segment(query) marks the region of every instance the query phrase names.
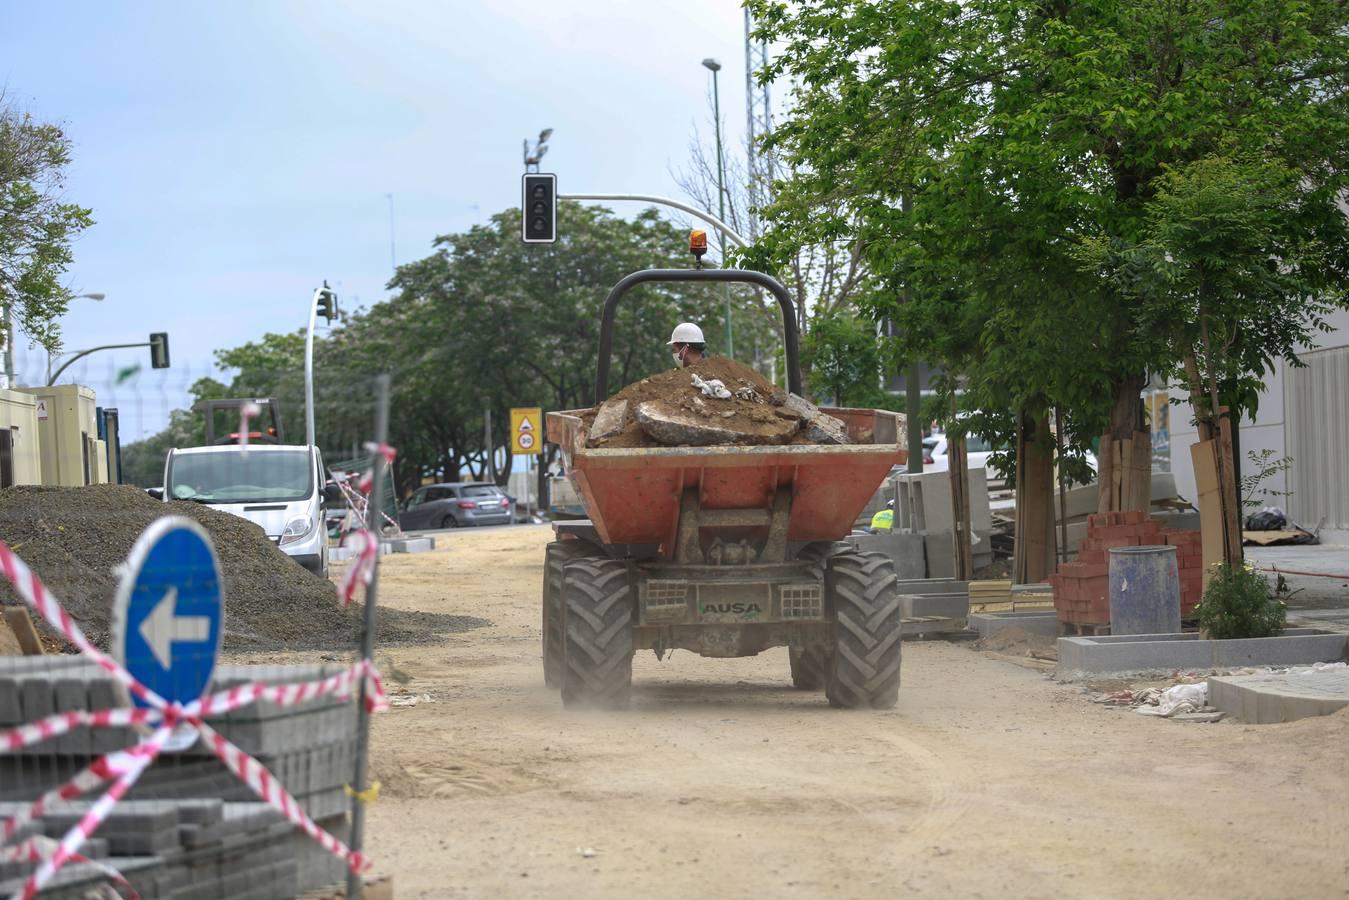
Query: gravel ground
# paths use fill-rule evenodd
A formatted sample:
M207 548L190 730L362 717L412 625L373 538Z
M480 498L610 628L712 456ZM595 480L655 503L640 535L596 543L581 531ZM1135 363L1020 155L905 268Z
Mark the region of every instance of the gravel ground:
M136 539L151 522L167 513L194 518L211 534L221 566L226 592L226 649L337 648L355 646L359 622L357 611L340 608L333 583L300 567L275 546L258 526L237 516L191 502L160 503L133 486L95 485L76 488L20 486L0 490L0 535L43 580L85 632L100 648L108 647L112 600L118 581L113 569L123 563ZM393 610L380 617L379 644L421 643L488 623L471 617ZM12 604L20 602L8 583L0 585L0 602Z

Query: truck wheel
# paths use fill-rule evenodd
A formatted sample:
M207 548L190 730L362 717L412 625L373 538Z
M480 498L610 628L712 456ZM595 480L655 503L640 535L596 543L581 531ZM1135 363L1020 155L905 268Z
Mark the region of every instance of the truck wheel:
M897 703L900 680L901 646L901 623L899 593L892 560L883 554L850 552L834 555L829 559L826 585L834 612L834 648L825 689L830 705L835 707L889 709Z
M811 647L809 648L790 648L789 657L792 683L794 688L805 691L817 691L825 688L829 665L827 655L819 648Z
M554 688L560 686L563 663L563 619L561 607L564 565L569 561L585 555L588 547L579 540L554 541L546 547L542 605L542 649L545 685Z
M630 698L633 648L631 587L626 564L620 561L589 557L570 561L565 565L562 595L563 601L564 663L561 681L561 695L565 707L626 708Z

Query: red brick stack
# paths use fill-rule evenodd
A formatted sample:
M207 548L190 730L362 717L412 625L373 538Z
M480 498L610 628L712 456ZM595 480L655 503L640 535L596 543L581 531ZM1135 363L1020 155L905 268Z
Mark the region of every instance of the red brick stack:
M1194 609L1201 600L1203 589L1203 571L1201 533L1197 530L1165 529L1159 531L1159 541L1176 547L1181 591L1181 614L1183 619L1192 618Z
M1076 561L1060 565L1049 580L1053 588L1055 607L1059 621L1079 625L1105 626L1110 623L1109 600L1109 550L1113 547L1168 544L1176 546L1181 588L1182 617L1189 617L1200 598L1202 590L1202 560L1199 532L1163 528L1141 511L1098 513L1089 517L1087 536L1081 543Z

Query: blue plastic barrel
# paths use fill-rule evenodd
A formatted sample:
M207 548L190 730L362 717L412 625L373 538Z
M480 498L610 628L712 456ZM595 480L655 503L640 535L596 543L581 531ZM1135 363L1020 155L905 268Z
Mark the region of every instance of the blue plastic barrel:
M1110 548L1109 553L1109 577L1110 627L1112 635L1180 633L1180 589L1175 546L1133 546Z

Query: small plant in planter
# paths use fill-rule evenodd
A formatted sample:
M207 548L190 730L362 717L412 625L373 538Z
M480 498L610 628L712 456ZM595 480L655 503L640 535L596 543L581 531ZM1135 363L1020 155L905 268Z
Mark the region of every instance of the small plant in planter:
M1286 625L1286 599L1291 593L1283 576L1279 574L1275 587L1271 588L1267 579L1251 566L1234 567L1223 562L1215 567L1215 572L1196 609L1202 637L1209 639L1239 639L1278 636Z

